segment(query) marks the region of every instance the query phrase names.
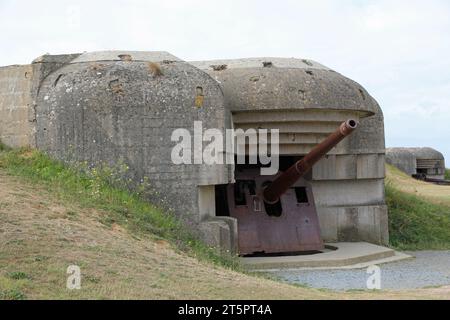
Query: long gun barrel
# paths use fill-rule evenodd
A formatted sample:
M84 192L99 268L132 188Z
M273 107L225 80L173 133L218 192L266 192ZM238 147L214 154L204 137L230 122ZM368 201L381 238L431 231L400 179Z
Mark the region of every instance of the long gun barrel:
M263 194L265 202L269 204L277 203L279 199L296 181L307 173L314 165L317 162L342 140L349 135L357 128L358 124L357 120L349 119L341 124L337 130L329 136L322 142L311 150L308 154L298 161L272 182L269 186L265 188Z

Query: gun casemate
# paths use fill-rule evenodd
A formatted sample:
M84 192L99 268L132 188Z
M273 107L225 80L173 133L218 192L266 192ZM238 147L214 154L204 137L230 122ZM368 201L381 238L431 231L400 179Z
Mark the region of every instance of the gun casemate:
M358 124L356 120L350 119L341 124L337 130L326 138L303 157L286 170L280 172L274 176L260 176L257 170L250 168L236 172L236 183L228 186L228 194L230 215L236 218L238 223L239 245L240 254L245 255L259 253L291 253L303 251L318 251L323 249L324 245L321 237L318 217L314 201L313 191L309 182L303 178L319 160L323 157L334 147L357 128Z

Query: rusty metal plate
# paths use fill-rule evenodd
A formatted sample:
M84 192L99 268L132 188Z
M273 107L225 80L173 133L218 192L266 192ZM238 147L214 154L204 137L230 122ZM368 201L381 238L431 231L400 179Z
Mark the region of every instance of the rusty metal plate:
M239 254L244 255L259 253L286 253L308 251L318 251L323 249L323 242L320 235L320 228L311 187L307 181L300 179L280 197L282 210L272 210L264 204L262 192L265 185L279 176L259 176L259 169L247 169L241 172L236 172L236 183L228 186L228 203L231 216L236 218L238 222Z

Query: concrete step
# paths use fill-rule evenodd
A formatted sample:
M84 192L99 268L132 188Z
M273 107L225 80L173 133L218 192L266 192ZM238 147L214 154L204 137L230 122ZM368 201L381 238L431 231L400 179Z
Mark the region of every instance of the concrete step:
M322 253L309 255L305 255L270 257L247 257L241 258L243 265L249 269L256 270L302 268L324 268L328 269L337 268L362 268L369 265L397 261L410 258L410 256L396 252L392 249L364 242L355 242L353 243L338 243L326 244L326 250Z

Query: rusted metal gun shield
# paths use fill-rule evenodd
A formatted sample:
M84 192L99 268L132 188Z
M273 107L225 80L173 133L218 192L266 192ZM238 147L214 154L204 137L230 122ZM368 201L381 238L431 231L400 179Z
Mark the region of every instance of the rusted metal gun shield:
M283 210L280 217L269 216L265 209L262 193L264 188L263 184L268 181L272 181L282 173L272 176L260 176L259 169L247 169L242 172L236 172L236 180L242 180L255 181L256 194L252 196L247 188L245 191L246 205L236 205L234 194L234 184L228 185L228 203L230 210L230 215L238 220L238 232L239 254L244 255L259 253L282 253L308 251L318 251L323 249L323 242L320 235L320 228L312 191L310 184L301 177L280 199ZM305 187L308 200L308 203L298 203L294 187Z

